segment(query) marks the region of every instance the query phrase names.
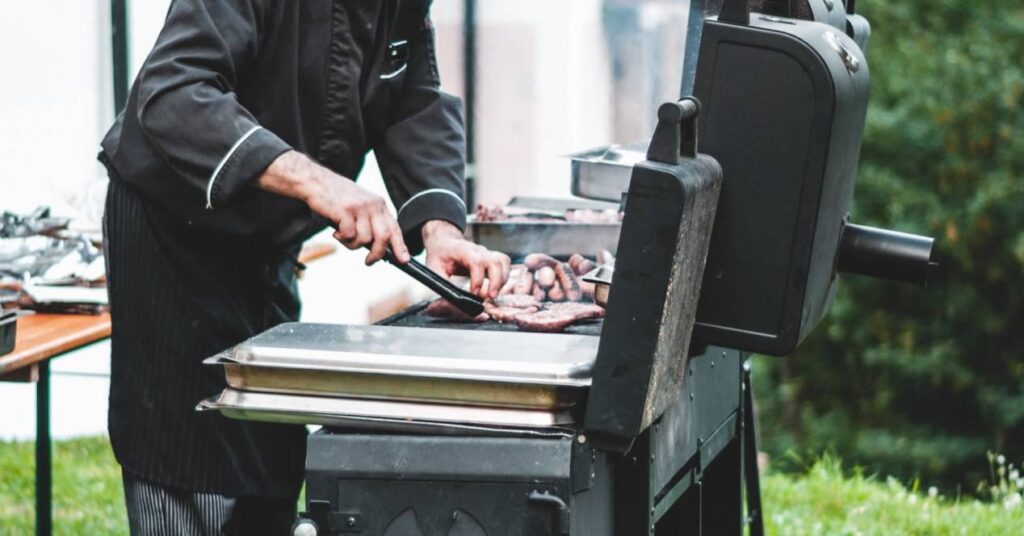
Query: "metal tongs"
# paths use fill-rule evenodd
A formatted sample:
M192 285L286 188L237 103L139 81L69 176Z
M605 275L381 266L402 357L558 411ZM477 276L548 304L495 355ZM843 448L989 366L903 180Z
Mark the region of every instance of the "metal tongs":
M445 299L462 312L471 317L475 317L484 311L483 300L452 283L415 259L410 258L409 262L403 264L397 260L389 248L385 253L383 260L393 265Z
M389 246L385 251L383 260L393 265L425 286L453 305L462 312L471 317L476 317L484 311L483 300L455 285L423 264L412 258L406 263L399 262L392 252Z

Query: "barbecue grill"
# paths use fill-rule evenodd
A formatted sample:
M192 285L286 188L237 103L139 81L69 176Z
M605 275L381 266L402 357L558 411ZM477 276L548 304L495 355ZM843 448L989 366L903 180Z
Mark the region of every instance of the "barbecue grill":
M750 12L745 1L726 1L720 18L704 23L695 78L682 84L697 95L661 106L657 128L641 160L599 171L601 151L595 151L575 169L574 190L609 200L617 183L625 206L605 318L571 326L562 334L521 334L514 325L460 322L426 317L422 303L373 326L281 325L209 360L226 371L229 389L199 405L233 417L326 425L308 438L305 511L295 525L294 534L441 535L541 535L740 534L745 523L755 535L762 532L748 353L790 353L826 313L841 270L922 283L931 264L931 239L854 225L847 221L867 99L868 73L856 39L866 43L862 18L849 24L821 1L807 2L804 20Z

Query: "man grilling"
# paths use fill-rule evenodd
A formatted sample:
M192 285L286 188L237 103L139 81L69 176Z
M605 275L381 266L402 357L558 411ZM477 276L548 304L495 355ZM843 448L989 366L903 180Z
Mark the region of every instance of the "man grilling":
M466 271L473 293L495 294L508 275L509 259L463 239L466 208L463 199L464 138L459 101L440 90L427 0L173 0L160 36L136 79L126 107L104 140L100 156L111 176L105 219L109 288L113 325L109 429L114 452L121 465L132 534L283 534L293 521L303 470L305 435L304 427L234 420L193 412L197 401L226 387L221 369L201 366L202 359L282 322L298 320L300 307L294 276L300 243L328 225L335 227L334 237L348 248L368 247L367 264L378 261L389 247L401 263L425 247L428 265L447 276ZM353 183L370 149L374 150L398 216L393 218L382 199Z

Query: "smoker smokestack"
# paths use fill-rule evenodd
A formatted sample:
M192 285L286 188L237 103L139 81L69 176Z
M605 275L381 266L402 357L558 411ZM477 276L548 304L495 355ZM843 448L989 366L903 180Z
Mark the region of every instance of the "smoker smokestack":
M839 247L837 267L838 271L909 283L924 286L927 282L929 274L937 265L931 261L934 239L927 237L878 228L846 223L843 230Z

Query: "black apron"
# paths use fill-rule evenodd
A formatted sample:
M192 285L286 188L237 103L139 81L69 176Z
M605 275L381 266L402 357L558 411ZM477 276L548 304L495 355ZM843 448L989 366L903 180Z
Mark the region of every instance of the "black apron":
M215 413L196 413L195 406L203 398L218 394L226 385L222 368L201 365L202 360L277 324L298 319L300 310L294 271L298 247L282 253L271 253L259 244L180 223L156 205L145 200L132 187L112 179L109 187L104 225L108 268L108 284L113 324L109 430L115 456L125 468L154 482L182 489L233 496L252 495L296 498L302 481L306 430L301 426L232 420Z

